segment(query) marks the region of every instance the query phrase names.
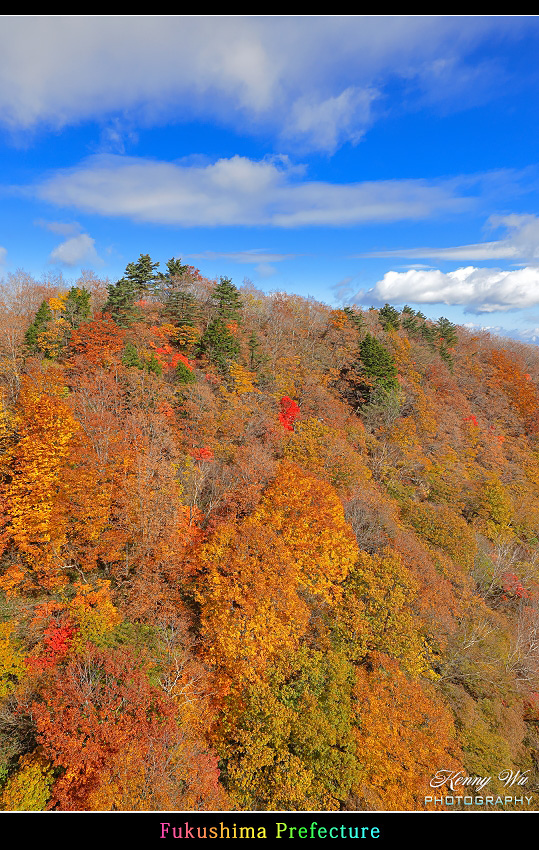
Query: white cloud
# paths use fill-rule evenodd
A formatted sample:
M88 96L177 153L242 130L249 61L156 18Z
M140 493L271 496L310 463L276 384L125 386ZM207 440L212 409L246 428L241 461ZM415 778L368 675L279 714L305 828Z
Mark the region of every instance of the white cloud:
M188 165L109 155L92 157L80 166L59 172L30 190L41 199L65 207L72 207L88 213L127 218L137 221L188 227L194 226L261 225L288 228L311 226L344 226L370 222L386 222L404 220L420 220L437 214L461 212L473 206L475 199L465 196L458 180L431 182L419 179L386 180L347 184L335 184L319 181L300 180L297 169L290 168L286 161L264 160L256 162L240 155L205 165ZM470 178L462 181L469 191Z
M380 94L374 89L350 87L338 95L321 100L305 97L300 98L295 102L284 131L284 137L303 140L306 146L318 150L333 152L346 140L356 145L361 139L372 120L371 104Z
M494 34L509 40L538 25L534 17L452 16L79 16L4 16L0 33L0 122L16 131L42 126L56 128L87 120L111 120L128 115L139 125L199 118L210 119L251 132L264 131L328 152L345 141L356 143L372 120L371 105L396 78L405 82L408 103L452 102L458 108L469 105L462 96L471 89L481 92L481 101L497 93L506 76L503 67L477 59L474 50ZM111 130L110 143L123 144Z
M504 216L492 216L488 221L487 225L490 229L504 227L506 232L504 238L493 241L443 248L419 248L376 252L360 255L364 257L392 257L425 258L460 261L473 261L507 259L524 259L529 261L539 259L539 217L531 214L513 214Z
M423 304L463 305L476 312L491 312L530 307L539 304L539 267L527 267L513 271L506 271L488 268L477 268L469 266L447 273L437 270L412 270L405 272L389 271L367 294L370 298L382 302L386 301L395 303L412 302Z
M95 264L101 261L95 249L95 240L87 234L80 234L67 239L56 247L51 253L49 258L49 262L54 263L60 263L69 266L76 266L85 263Z
M207 251L201 254L190 255L191 258L197 260L217 260L224 259L243 264L257 264L264 263L281 262L288 259L292 259L297 255L291 254L281 254L266 252L259 249L250 249L245 251L233 252L217 252Z
M7 249L1 246L0 247L0 264L4 264L7 254Z
M36 225L48 230L53 233L65 236L69 236L80 233L82 229L81 225L77 222L70 222L54 221L42 219L39 219L34 222Z

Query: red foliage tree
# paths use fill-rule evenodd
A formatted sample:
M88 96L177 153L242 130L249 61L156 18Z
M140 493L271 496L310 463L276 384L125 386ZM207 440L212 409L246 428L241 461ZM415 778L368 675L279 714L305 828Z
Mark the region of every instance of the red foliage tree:
M293 423L300 413L300 409L297 403L287 396L283 396L280 401L280 405L281 409L279 415L279 421L286 430L293 431Z

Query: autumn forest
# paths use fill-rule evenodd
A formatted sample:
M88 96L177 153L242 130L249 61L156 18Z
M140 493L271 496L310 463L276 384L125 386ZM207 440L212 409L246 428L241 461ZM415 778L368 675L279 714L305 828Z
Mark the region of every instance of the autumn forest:
M161 264L143 253L114 284L86 273L72 285L51 278L38 281L22 271L8 276L0 295L0 808L6 811L423 810L433 775L441 769L494 779L504 770L527 775L526 795L539 788L539 348L430 319L408 306L333 309L312 299L207 278L177 258Z

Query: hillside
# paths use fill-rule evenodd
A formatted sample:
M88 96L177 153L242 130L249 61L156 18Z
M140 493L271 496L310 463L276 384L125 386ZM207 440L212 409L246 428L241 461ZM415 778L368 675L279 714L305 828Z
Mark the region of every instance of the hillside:
M460 776L493 778L466 808L500 809L495 795L512 796L503 808L530 809L520 796L538 794L539 725L539 348L429 320L410 307L335 310L313 300L205 279L192 267L170 259L165 272L143 254L109 287L89 275L64 290L20 274L3 293L1 328L0 713L1 806L5 810L419 810L446 805L424 799L454 793L446 782L434 791L429 781L440 769Z

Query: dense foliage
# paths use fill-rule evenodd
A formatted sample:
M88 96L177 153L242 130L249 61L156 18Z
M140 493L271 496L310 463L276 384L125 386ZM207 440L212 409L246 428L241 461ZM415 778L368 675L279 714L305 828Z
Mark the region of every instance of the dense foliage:
M165 271L143 254L115 284L86 275L69 288L57 280L39 283L22 273L10 276L2 292L0 334L0 804L4 810L423 809L432 775L442 769L495 778L501 770L527 771L526 794L537 790L539 729L539 349L453 326L445 317L433 323L409 307L334 310L311 299L279 293L266 296L247 283L239 290L228 277L212 282L178 259L168 260Z

